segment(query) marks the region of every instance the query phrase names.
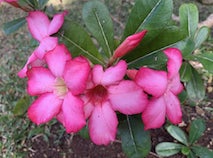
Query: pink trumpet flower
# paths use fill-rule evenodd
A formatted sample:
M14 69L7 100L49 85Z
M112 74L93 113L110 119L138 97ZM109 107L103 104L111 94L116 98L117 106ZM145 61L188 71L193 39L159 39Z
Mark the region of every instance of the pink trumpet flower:
M83 102L80 98L79 95L83 92L86 87L86 83L89 75L90 70L90 66L87 60L82 57L78 57L71 59L70 53L66 50L64 45L59 45L54 49L46 53L44 57L46 61L48 68L42 67L33 67L27 71L28 83L27 91L30 95L38 97L31 105L28 110L28 116L34 123L38 124L46 123L54 117L58 117L59 121L61 121L65 127L67 132L76 132L80 130L86 123L83 108Z
M55 48L58 43L58 38L56 37L52 37L50 36L57 32L58 32L61 27L62 26L64 21L64 17L67 13L68 12L63 12L55 15L52 20L51 22L48 17L45 13L44 13L40 11L31 11L33 12L29 12L29 14L26 19L27 20L28 28L33 37L40 43L39 45L29 58L27 62L23 68L18 74L18 76L22 78L26 77L26 72L28 68L28 65L32 62L40 60L43 60L45 53Z
M139 86L132 81L128 80L122 80L126 73L127 66L125 61L121 60L114 66L109 67L104 71L102 65L94 65L91 75L91 80L88 85L87 89L83 98L85 105L84 109L86 117L89 119L88 124L89 128L89 132L91 140L96 144L101 145L101 144L106 145L112 141L114 141L116 135L118 122L115 111L118 111L124 114L128 114L128 115L140 113L142 112L148 102L147 97Z
M177 96L183 89L183 86L180 81L179 70L181 66L182 62L182 54L178 49L174 48L169 48L163 51L168 59L167 64L167 68L168 72L155 70L145 67L140 68L138 72L135 77L135 81L138 85L142 87L143 90L152 96L152 98L142 114L142 119L145 125L145 129L158 128L162 126L165 121L165 116L174 124L179 124L182 120L182 115L180 102ZM129 71L130 75L134 76L134 71Z
M142 31L140 32L127 37L118 47L115 51L113 57L113 58L117 59L115 58L119 58L125 55L132 50L138 46L143 38L147 32L145 29L144 31Z

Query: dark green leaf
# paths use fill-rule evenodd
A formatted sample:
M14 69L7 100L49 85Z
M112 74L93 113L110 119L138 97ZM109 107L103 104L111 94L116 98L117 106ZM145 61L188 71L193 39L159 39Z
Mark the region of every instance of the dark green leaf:
M190 151L188 156L187 154L187 158L196 158L195 154L191 151Z
M87 139L91 138L89 137L88 126L86 126L79 131L80 136L86 139Z
M84 29L78 24L74 22L69 20L65 20L61 33L62 38L70 50L72 54L72 56L77 56L82 55L90 59L90 61L94 64L99 63L99 64L104 62L102 57L93 43L90 37Z
M172 14L173 4L171 0L154 0L150 1L144 0L136 0L136 2L129 16L124 32L123 39L130 35L140 31L144 29L148 29L148 33L143 41L146 40L151 40L152 38L157 36L159 31L160 31L167 25L171 18Z
M84 5L82 13L84 22L85 22L86 26L91 33L96 39L99 43L102 48L103 48L105 55L109 57L113 54L114 44L114 33L113 24L108 10L104 4L99 1L89 1Z
M142 66L147 65L151 68L159 69L163 67L164 65L165 67L165 64L167 60L167 59L163 52L161 51L155 51L157 52L153 52L144 56L134 60L130 62L128 62L129 69L130 68L138 68Z
M199 146L193 146L192 149L193 151L198 157L203 158L212 158L213 156L213 151L207 148Z
M186 145L188 145L188 141L186 135L183 130L182 131L179 127L172 125L171 125L167 127L167 130L170 135L177 140L182 143Z
M185 4L181 5L181 6L179 10L180 21L181 27L183 30L184 31L190 36L188 37L194 37L195 33L197 29L198 23L198 10L196 6L197 5L191 4Z
M205 26L202 27L197 31L194 39L195 43L195 47L196 49L200 47L203 42L208 38L209 32L209 28Z
M200 61L201 62L205 69L209 71L211 73L213 73L213 53L205 53L201 54L198 54L194 56L199 60L197 61Z
M198 74L198 73L193 67L192 69L191 68L192 72L191 80L188 81L186 85L186 88L188 96L190 100L197 103L202 100L204 99L205 95L205 87L202 79L200 74Z
M191 79L192 75L192 70L191 66L188 62L184 62L181 67L180 71L181 81L186 82L187 82Z
M206 126L205 128L205 123L203 119L195 119L197 120L193 120L190 126L189 135L189 143L192 144L197 140L198 140L198 138L202 135L205 130Z
M21 116L26 113L27 110L30 104L30 97L29 96L25 96L19 100L18 101L15 106L13 110L13 114L16 116Z
M8 35L16 31L25 24L26 20L25 21L25 17L21 17L23 18L19 18L11 21L4 24L3 25L3 29L6 35Z
M121 138L122 144L122 148L124 152L128 157L133 158L139 158L146 157L150 151L151 147L151 143L150 136L148 131L144 131L144 127L141 120L131 117L127 116L127 120L121 123L119 127L119 130Z
M158 155L163 156L171 156L175 154L176 154L182 150L180 149L184 146L183 145L175 143L169 142L165 142L158 144L155 149Z

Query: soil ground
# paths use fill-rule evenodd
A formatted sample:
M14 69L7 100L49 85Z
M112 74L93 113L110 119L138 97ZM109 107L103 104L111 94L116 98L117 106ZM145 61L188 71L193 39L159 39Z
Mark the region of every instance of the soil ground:
M60 135L58 140L58 133L55 132L60 128L60 124L55 124L55 125L51 127L48 142L43 135L38 135L34 137L27 140L26 145L28 147L22 150L28 153L27 154L26 158L126 158L125 154L122 151L121 144L118 137L118 140L108 146L98 146L92 143L89 139L85 139L77 135L73 136L64 132ZM193 106L184 105L182 109L183 109L183 129L187 132L188 126L191 120L199 117L204 119L206 123L207 129L204 134L197 143L201 145L210 149L213 149L213 116L212 112L206 109L213 106L213 92L210 90L206 92L208 92L208 99L201 103L197 106L191 107ZM22 35L24 34L23 29L14 35L7 37L1 33L0 35L1 45L0 55L1 57L1 64L8 64L3 61L5 52L12 56L14 52L14 49L18 49L19 45L17 46L16 44L10 43L10 39L20 35L16 34L21 34L21 37L29 40L28 36ZM152 149L151 153L146 158L154 158L159 157L155 154L154 147L160 142L169 141L173 142L174 141L172 137L168 135L164 128L159 128L161 129L151 130L152 145ZM19 14L19 11L15 10L11 7L6 5L3 12L7 15L1 15L1 21L6 22L8 19L4 17L10 17L10 15ZM207 5L199 5L201 18L204 19L210 12ZM211 80L207 84L207 89L210 89L213 87ZM180 158L185 157L182 155L176 155L172 158ZM121 23L125 21L125 17L123 14L124 18L119 19ZM178 6L180 2L175 1L176 5ZM124 2L130 4L130 1L126 0ZM17 70L20 68L15 68L13 69ZM191 1L186 0L187 3ZM122 16L122 12L120 15Z

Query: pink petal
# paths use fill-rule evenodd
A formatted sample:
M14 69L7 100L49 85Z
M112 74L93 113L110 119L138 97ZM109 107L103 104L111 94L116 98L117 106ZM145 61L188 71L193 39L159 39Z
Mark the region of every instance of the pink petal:
M42 95L37 99L35 100L29 108L28 111L28 116L30 119L31 120L38 125L44 123L45 123L49 121L59 113L61 108L62 100L58 99L56 96L51 93L46 93Z
M168 49L164 50L164 52L168 59L167 63L168 77L169 79L173 78L174 75L178 74L180 68L182 63L182 55L179 49L175 48L166 48Z
M149 103L147 106L147 107L142 114L142 119L144 123L145 127L145 130L157 128L160 128L164 123L165 122L166 108L165 102L163 97L159 97L161 98L153 98Z
M68 92L64 99L64 101L62 107L62 113L59 115L62 115L60 119L59 119L63 124L65 126L66 130L67 133L76 132L77 132L81 129L86 125L86 122L83 109L83 101L78 97L72 95L72 93Z
M52 92L54 89L53 85L54 85L55 78L49 70L45 68L41 67L35 67L33 68L27 72L28 82L27 90L30 95L37 95L48 92Z
M96 85L101 84L101 81L103 77L104 73L103 67L100 65L95 65L92 70L92 80Z
M134 80L138 71L139 70L133 69L128 69L127 71L127 75L130 79Z
M51 35L59 31L59 30L63 24L64 22L64 17L67 13L65 10L64 12L54 15L54 16L50 24L48 31L48 35Z
M93 69L93 79L94 83L101 84L105 86L108 85L115 84L121 80L122 80L126 73L127 65L125 61L121 60L114 66L112 66L106 69L104 73L103 70L104 69L99 66L95 66ZM99 83L100 82L102 83Z
M168 91L164 96L166 105L166 113L168 118L173 124L177 124L182 122L182 114L180 102L179 100L172 92Z
M110 102L104 102L103 104L99 106L95 106L95 107L89 120L89 131L90 137L93 142L98 145L108 145L110 142L115 140L117 129L118 121L116 115L116 114L112 109L109 103Z
M47 38L43 38L43 40L41 40L40 44L35 51L36 56L41 59L43 59L43 58L47 51L51 51L52 50L57 46L58 42L58 41L57 37L45 37Z
M126 80L127 81L121 81L118 85L112 86L111 85L108 89L110 102L111 102L113 109L127 115L137 114L142 112L146 106L148 102L148 100L147 96L140 87L135 84L135 82Z
M83 100L84 104L84 112L86 120L88 118L89 118L92 113L93 109L94 111L94 106L90 100L90 98L89 98L84 95L80 97L82 98L81 99Z
M26 73L28 69L28 64L31 63L31 62L36 60L37 58L37 57L33 52L30 57L28 59L24 67L18 72L18 76L21 78L22 78L26 77Z
M160 96L166 91L167 87L167 73L163 71L153 70L149 68L143 67L141 68L140 68L135 78L135 82L140 86L141 86L144 91L156 97L158 97Z
M127 37L119 46L115 51L113 57L115 58L119 58L125 55L132 50L138 46L145 35L147 31L145 30L140 32Z
M46 53L45 58L46 61L48 65L48 67L53 74L58 77L63 75L61 74L63 74L66 62L71 59L71 56L68 49L67 49L65 45L61 44L59 45L57 45L53 50Z
M86 58L82 57L77 57L72 60L67 62L66 66L65 67L64 75L64 79L66 83L66 84L71 91L74 95L77 95L81 93L85 90L87 81L89 76L90 71L90 67L89 63Z
M170 90L173 94L178 95L183 89L184 88L181 82L180 81L180 77L178 73L177 75L173 76L173 78L169 81L169 85L168 85Z
M44 37L48 36L48 28L50 24L50 20L48 18L46 14L40 11L31 11L33 12L29 12L29 14L26 19L27 20L28 28L32 35L36 40L41 41Z

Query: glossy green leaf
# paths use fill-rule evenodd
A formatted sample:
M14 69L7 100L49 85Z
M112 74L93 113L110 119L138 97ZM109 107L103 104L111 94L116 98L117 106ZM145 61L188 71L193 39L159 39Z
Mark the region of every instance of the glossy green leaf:
M144 0L136 0L136 2L129 16L124 32L123 39L130 35L143 30L143 29L147 29L148 30L148 34L146 36L144 40L151 40L152 38L157 36L159 31L160 31L167 25L171 18L172 14L173 4L171 0L154 0L150 1Z
M86 31L78 24L74 22L69 20L65 20L63 27L60 34L62 37L62 39L64 42L68 47L72 54L72 56L77 56L82 55L88 58L94 64L99 63L99 64L103 63L103 59L101 55L98 51L96 47L93 43L90 37Z
M165 64L167 60L167 59L163 52L161 51L155 51L157 52L153 52L142 57L136 59L132 61L128 62L128 67L131 68L141 68L139 67L147 65L151 68L159 69L163 67L164 65L165 67Z
M192 70L192 74L191 78L186 84L186 88L189 99L194 102L197 103L204 99L205 95L205 87L202 79L200 74L193 68L190 70Z
M160 156L171 156L176 154L180 152L182 147L183 147L183 145L175 143L169 142L164 142L159 144L158 144L155 149L157 154Z
M4 24L3 25L3 30L6 35L8 35L15 32L16 31L23 26L26 22L25 17L22 17L11 21Z
M127 120L123 122L119 125L119 131L122 143L122 148L124 152L128 157L133 158L142 158L147 156L151 149L151 142L149 132L144 130L144 127L141 120L131 117L127 116Z
M213 156L213 151L207 148L199 146L193 146L192 149L193 151L198 157L203 158L212 158Z
M200 47L203 42L208 38L209 32L209 28L205 26L202 27L197 31L194 39L195 43L195 47L196 49Z
M13 109L13 114L16 116L21 116L25 114L30 104L30 97L29 96L25 96L19 100L18 101Z
M195 119L197 120L193 120L190 126L189 135L189 143L192 144L199 139L202 134L204 133L205 129L206 129L204 120L202 119Z
M195 33L197 29L198 23L198 10L196 5L192 4L182 4L180 8L179 7L179 12L181 28L184 30L182 31L186 31L186 32L189 36L190 37L194 37Z
M213 53L201 53L203 54L198 54L194 56L199 60L197 61L200 61L205 69L211 73L213 73Z
M86 25L86 26L91 33L96 39L102 48L105 54L105 56L109 57L113 54L114 44L114 33L113 24L108 10L104 4L99 1L89 1L84 5L82 13L83 19Z
M181 50L183 58L186 60L190 60L191 58L192 53L195 49L195 43L192 38L187 38L175 44L175 48L176 47Z
M191 66L188 62L184 62L181 67L180 72L181 81L186 82L187 82L191 79L192 75L192 70Z
M186 135L183 130L182 131L179 127L172 125L171 125L166 128L169 134L174 138L180 142L186 145L188 145L188 141Z

